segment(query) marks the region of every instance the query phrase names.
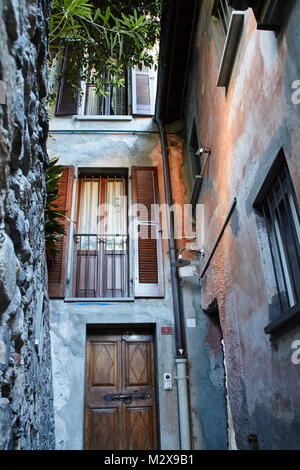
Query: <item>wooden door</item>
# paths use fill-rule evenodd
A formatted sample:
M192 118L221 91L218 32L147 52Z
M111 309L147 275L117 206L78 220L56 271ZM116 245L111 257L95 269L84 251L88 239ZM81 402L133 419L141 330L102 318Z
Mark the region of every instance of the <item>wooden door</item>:
M156 423L156 407L155 390L154 351L153 336L146 332L121 331L117 332L109 332L101 334L88 333L87 342L85 404L85 449L102 450L157 450Z

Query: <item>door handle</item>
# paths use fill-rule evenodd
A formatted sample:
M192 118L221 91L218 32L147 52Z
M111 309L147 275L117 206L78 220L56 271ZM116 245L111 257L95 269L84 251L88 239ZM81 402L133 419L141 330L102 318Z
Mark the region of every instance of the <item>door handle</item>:
M138 392L136 391L131 393L109 394L104 396L104 400L107 401L119 401L124 400L124 403L128 404L132 402L132 400L140 400L147 399L151 398L151 394L148 392Z

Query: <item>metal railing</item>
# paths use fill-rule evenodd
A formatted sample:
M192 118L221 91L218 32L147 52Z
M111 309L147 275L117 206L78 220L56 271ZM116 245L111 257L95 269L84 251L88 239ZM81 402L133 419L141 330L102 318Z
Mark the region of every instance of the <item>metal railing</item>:
M74 297L128 297L129 293L128 256L128 234L88 234L76 233L74 237L73 291Z
M107 95L97 95L95 85L88 83L86 86L86 94L84 115L127 115L126 94L125 87L112 87L107 84L106 89Z

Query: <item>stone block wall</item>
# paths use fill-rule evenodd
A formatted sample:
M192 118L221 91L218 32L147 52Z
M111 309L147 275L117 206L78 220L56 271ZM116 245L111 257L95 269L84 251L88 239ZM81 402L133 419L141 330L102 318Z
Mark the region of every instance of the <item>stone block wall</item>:
M50 2L46 0L1 0L0 5L0 83L1 87L0 102L0 449L54 449L54 425L47 287L47 275L44 242L45 169L48 163L46 144L48 129L48 118L44 102L47 94L47 66Z

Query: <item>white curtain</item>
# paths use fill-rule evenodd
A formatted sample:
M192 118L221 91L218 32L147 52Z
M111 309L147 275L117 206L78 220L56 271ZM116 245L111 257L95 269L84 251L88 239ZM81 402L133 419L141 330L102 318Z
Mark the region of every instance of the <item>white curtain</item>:
M101 231L100 222L100 177L93 179L83 178L81 184L80 210L79 213L79 234L100 235L105 235L106 245L106 250L121 250L126 248L127 222L127 206L125 188L125 179L122 177L106 178L105 211L101 212L105 214L103 229ZM96 237L81 237L81 249L95 249Z
M111 178L106 180L106 203L107 211L105 221L105 235L115 235L113 236L108 236L107 239L106 249L117 250L121 250L125 249L126 245L127 224L126 209L125 184L124 178Z

